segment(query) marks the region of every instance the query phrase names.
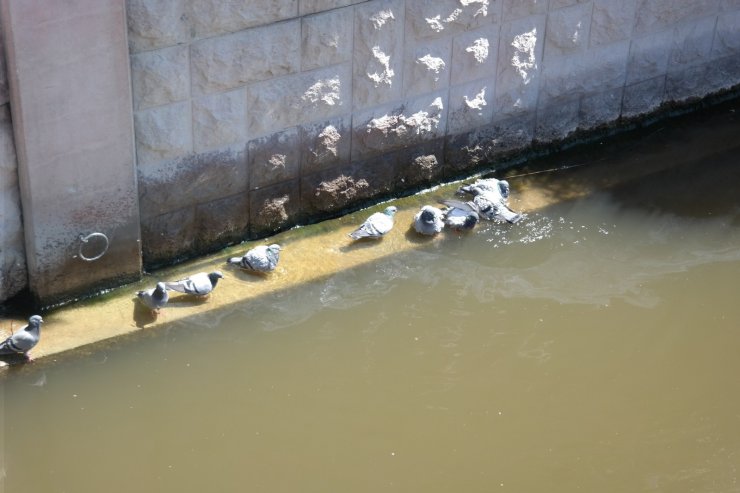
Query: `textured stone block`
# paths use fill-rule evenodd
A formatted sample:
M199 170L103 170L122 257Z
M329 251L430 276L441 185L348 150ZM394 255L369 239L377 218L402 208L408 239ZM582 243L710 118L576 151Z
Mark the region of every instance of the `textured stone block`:
M7 104L0 106L0 302L12 297L27 286L27 273L25 257L25 244L18 184L17 163L9 107Z
M592 0L550 0L550 10L552 11L566 7L582 3L588 3Z
M196 244L199 251L210 251L247 239L249 231L249 192L245 192L235 195L229 196L196 206L195 212Z
M404 12L402 0L385 0L365 3L355 8L353 63L354 68L352 86L354 109L360 109L400 98L402 89L402 73Z
M664 100L665 92L665 76L661 76L631 85L625 87L622 106L622 117L633 117L650 112L658 108Z
M538 108L534 139L539 142L551 142L566 138L566 137L577 129L579 122L579 118L580 98L576 97L568 100L558 101Z
M685 20L699 18L717 12L719 0L638 0L635 21L634 33L641 34L654 32Z
M145 268L151 269L176 263L190 256L194 253L196 239L198 234L195 222L195 207L188 207L180 210L141 220L142 251L143 261Z
M668 62L673 46L673 30L667 30L649 36L633 39L631 45L628 62L626 84L631 84L648 79L652 79L660 75L664 75L667 70Z
M716 59L709 66L708 80L709 86L713 91L729 88L735 86L740 78L740 54Z
M673 42L670 56L669 57L669 69L676 68L687 65L706 62L708 60L712 47L715 25L718 20L714 17L707 17L694 22L681 24L673 29Z
M428 40L421 43L407 43L404 68L404 96L412 97L438 90L449 86L451 64L451 39L447 38L439 40Z
M555 99L569 98L577 94L587 94L620 87L624 84L628 55L629 43L625 42L600 47L575 56L551 58L547 60L542 76L540 101L549 104Z
M185 13L186 0L126 0L126 7L128 22L128 36L129 46L132 53L186 43L190 38L189 27Z
M681 101L705 96L709 91L709 64L702 64L678 68L680 69L669 70L666 79L665 99L668 101Z
M137 160L140 167L161 161L168 160L184 156L192 153L192 136L190 106L188 103L176 103L176 104L143 110L135 113L134 122L136 140Z
M138 167L139 198L141 217L147 218L156 216L192 205L207 203L225 196L238 194L247 190L247 168L244 147L210 152L162 163L146 168Z
M295 20L264 27L255 28L236 33L199 41L191 45L191 76L194 94L204 94L232 89L246 84L296 72L300 69L300 21Z
M479 126L491 123L494 107L493 102L495 79L489 78L456 86L450 89L448 124L448 133L452 134L465 132Z
M137 110L182 101L189 97L190 87L188 46L177 46L131 55L131 73L134 109Z
M503 0L503 21L506 22L524 17L546 13L548 9L548 4L549 0Z
M260 238L274 234L297 224L300 218L300 204L299 181L293 180L250 192L250 238Z
M298 129L294 127L274 134L250 141L248 145L248 165L250 180L250 189L262 188L268 185L291 179L297 178L300 170L300 137Z
M445 170L444 153L444 138L439 138L429 142L425 142L419 145L408 147L399 151L397 168L400 173L400 182L405 187L430 186L439 182L443 179Z
M544 46L544 54L545 58L555 55L573 54L583 51L588 45L593 5L589 4L581 4L551 12L548 17L547 26L547 34Z
M347 115L322 122L301 126L301 173L306 174L338 165L349 161L350 155L351 133L351 116Z
M234 32L283 20L296 17L298 13L298 0L188 0L188 16L194 36L199 38Z
M740 53L740 10L733 12L726 13L718 17L716 28L716 35L713 50L713 57L722 57Z
M407 34L416 39L454 35L466 31L470 30L499 21L500 0L407 0L406 4L407 14Z
M215 148L238 144L245 144L247 140L246 101L246 91L241 89L230 92L204 96L194 99L192 104L193 118L193 127L195 151L200 152Z
M353 8L344 8L313 16L309 16L302 19L302 70L309 70L339 63L350 61L352 56Z
M353 119L352 159L355 160L397 149L406 146L416 144L442 136L446 132L447 105L445 92L441 92L419 98L402 105L376 108L368 112L357 114Z
M300 16L322 12L338 8L365 2L367 0L300 0L299 10Z
M635 16L636 4L636 0L622 0L618 1L610 0L594 0L593 10L590 33L590 42L591 46L598 46L628 39L631 37Z
M583 96L581 100L579 115L579 128L588 129L596 127L606 123L612 122L618 119L621 113L623 87Z
M9 93L9 89L7 77L7 73L5 55L5 50L3 45L2 32L0 32L0 105L3 105L9 102L10 98Z
M502 26L498 59L495 113L509 115L529 110L534 109L537 103L538 89L541 71L543 44L543 38L545 31L545 16L537 16L506 23Z
M325 120L334 116L345 113L349 110L351 70L350 63L334 66L250 85L247 90L248 124L249 134L253 136L265 134L295 125Z
M451 85L457 84L483 78L495 76L499 45L499 25L492 25L456 36L453 41L452 52Z

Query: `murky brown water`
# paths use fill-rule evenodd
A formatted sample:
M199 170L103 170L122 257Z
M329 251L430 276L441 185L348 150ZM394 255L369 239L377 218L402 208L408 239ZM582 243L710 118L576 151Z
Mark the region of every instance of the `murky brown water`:
M151 330L80 360L28 367L4 381L3 456L7 492L252 491L281 492L453 492L635 492L738 492L740 471L740 206L736 151L716 154L711 162L687 162L646 179L540 210L515 227L490 224L459 240L426 243L417 249L214 314L200 316L162 331ZM651 159L639 148L622 159ZM559 175L530 186L557 185Z

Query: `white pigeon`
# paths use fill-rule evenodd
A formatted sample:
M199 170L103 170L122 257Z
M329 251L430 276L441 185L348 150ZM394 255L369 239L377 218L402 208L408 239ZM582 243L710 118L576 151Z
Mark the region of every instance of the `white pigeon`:
M161 282L157 282L156 287L146 290L137 291L137 297L141 300L143 304L155 313L156 313L167 304L169 297L166 288L165 283Z
M368 217L366 221L361 226L351 233L348 235L355 240L363 238L381 238L393 228L394 222L393 218L398 209L394 206L389 206L382 212L377 212Z
M201 272L180 280L171 282L164 282L167 289L195 296L206 296L210 294L216 286L219 279L223 279L223 274L219 271L215 271L210 273Z
M241 257L233 257L228 260L228 264L233 264L247 270L259 272L269 272L274 270L278 264L281 247L277 244L268 245L261 245L251 249Z
M432 236L438 234L444 228L444 213L438 208L428 205L424 205L418 213L414 216L413 223L414 228L419 234Z
M490 178L486 179L478 179L473 184L462 186L458 190L476 195L483 192L491 193L491 198L496 197L501 201L506 202L510 194L510 187L508 181L504 180L499 180L495 178Z
M38 315L34 315L29 318L27 325L15 332L0 344L0 355L26 355L32 348L36 346L40 339L40 328L43 321L42 317Z
M443 203L448 206L448 209L444 211L444 221L447 226L456 231L470 231L476 226L479 221L479 215L474 208L463 202L450 200L444 200Z

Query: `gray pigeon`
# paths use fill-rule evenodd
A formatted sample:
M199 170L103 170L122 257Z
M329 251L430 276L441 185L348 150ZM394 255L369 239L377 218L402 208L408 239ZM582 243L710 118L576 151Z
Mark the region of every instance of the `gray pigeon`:
M216 286L219 280L225 276L219 271L215 271L210 273L201 272L180 280L172 282L164 282L167 289L195 296L208 296Z
M492 194L492 197L500 197L500 201L506 201L510 194L510 187L508 181L504 180L499 180L495 178L490 178L486 179L478 179L473 184L462 186L458 190L475 195L485 192Z
M368 217L366 221L357 229L353 232L348 235L355 240L363 238L381 238L393 228L394 222L393 218L398 209L394 206L389 206L382 212L377 212Z
M483 218L489 220L502 220L512 223L516 223L521 220L524 216L511 210L506 203L510 193L508 181L491 178L487 179L478 180L472 184L463 186L459 188L460 191L474 195L473 200L477 213Z
M479 215L476 211L477 207L471 207L468 203L452 200L444 200L443 203L449 207L444 213L444 221L447 226L456 231L470 231L476 226L479 221Z
M43 321L42 317L38 315L33 315L28 319L28 324L14 333L0 344L0 355L25 355L40 341L40 328Z
M444 228L444 213L438 208L428 205L424 205L418 213L414 216L413 225L417 233L432 236L438 234Z
M141 300L143 304L155 313L156 313L167 304L169 297L166 288L165 283L161 282L157 282L156 287L146 290L137 291L137 297Z
M251 249L241 257L233 257L228 260L228 264L233 264L247 270L259 272L269 272L274 270L278 264L281 247L277 244L268 245L261 245Z

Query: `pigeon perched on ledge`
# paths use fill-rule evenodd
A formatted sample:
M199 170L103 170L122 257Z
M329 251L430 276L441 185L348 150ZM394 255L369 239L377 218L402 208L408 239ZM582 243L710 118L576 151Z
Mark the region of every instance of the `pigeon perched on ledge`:
M439 209L430 205L426 205L414 216L413 225L417 233L424 235L432 236L438 234L444 228L444 213Z
M393 228L394 222L394 216L397 211L396 206L389 206L382 212L377 212L368 217L366 221L358 228L348 235L353 239L356 240L363 238L381 238Z
M281 249L280 245L276 244L268 245L261 245L251 249L241 257L232 257L226 263L237 265L246 270L258 272L269 272L274 270L277 266Z
M11 335L0 344L0 355L26 355L32 348L36 346L40 339L40 328L43 321L42 317L38 315L33 315L28 319L28 324Z
M148 290L142 290L137 292L137 296L145 306L149 308L154 313L158 313L160 309L164 307L167 303L169 298L166 288L165 283L162 282L158 282L155 287Z
M223 279L223 274L219 271L215 271L210 273L201 272L177 281L163 283L167 289L195 296L206 296L210 294L216 286L219 279Z

